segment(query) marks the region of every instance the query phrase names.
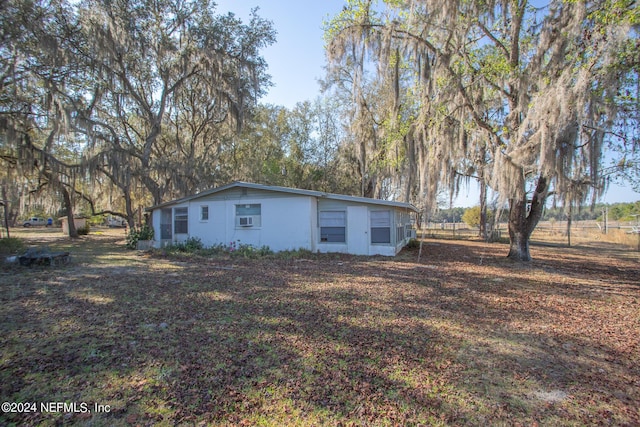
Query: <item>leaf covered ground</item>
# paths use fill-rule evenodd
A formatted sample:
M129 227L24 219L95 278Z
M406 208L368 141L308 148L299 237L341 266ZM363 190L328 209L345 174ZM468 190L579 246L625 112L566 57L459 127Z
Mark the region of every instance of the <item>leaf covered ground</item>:
M90 411L0 413L0 424L39 425L523 425L640 425L640 270L638 253L566 248L533 247L533 262L524 266L505 260L506 245L461 241L425 240L420 263L415 250L405 251L395 258L316 255L290 259L271 257L261 259L180 257L124 250L123 236L93 235L74 243L53 239L46 244L73 252L70 265L55 267L4 266L0 272L0 349L0 394L3 402L86 402ZM95 412L93 404L103 405L109 411Z

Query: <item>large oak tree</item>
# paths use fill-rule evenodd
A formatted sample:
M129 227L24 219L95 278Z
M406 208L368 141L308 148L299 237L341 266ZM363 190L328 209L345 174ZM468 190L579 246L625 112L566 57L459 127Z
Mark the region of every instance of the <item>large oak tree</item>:
M260 50L274 41L274 31L269 22L262 19L254 12L249 23L245 24L232 14L215 15L215 4L209 0L170 1L128 0L107 1L99 0L86 0L78 6L78 21L83 37L77 48L77 57L87 65L93 90L82 101L80 120L89 142L108 159L102 167L123 189L131 184L130 180L141 182L151 195L153 203L160 203L165 197L191 190L187 177L194 175L194 158L205 162L212 151L211 144L222 140L224 133L238 129L270 82Z
M352 0L327 26L328 51L332 66L354 66L359 73L366 68L378 83L389 82L384 96L393 102L377 102L396 107L386 116L390 121L399 117L410 122L409 131L395 143L412 151L411 159L416 162L419 186L417 193L426 200L426 207L435 199L439 185L454 188L459 176L477 176L499 193L509 208L510 259L530 261L529 238L540 218L548 195L552 192L568 202L585 200L589 193L596 197L606 189L600 166L612 131L620 117L621 95L630 73L637 72L637 59L627 53L631 50L638 52L637 26L640 20L634 1L602 0L591 1L553 0L542 6L526 0L454 0L445 2L429 0L389 0L378 3L370 0ZM396 115L402 104L413 114ZM626 126L637 126L637 115L627 122ZM360 87L354 87L354 94L363 93Z
M124 214L133 224L135 203L140 207L199 190L216 182L217 155L220 148L251 114L258 100L270 83L265 61L260 54L261 49L276 40L272 24L253 13L247 24L230 14L217 14L214 3L208 0L169 1L125 0L110 1L92 0L69 3L64 0L16 0L2 5L0 60L0 123L3 132L2 149L7 165L35 165L31 158L35 155L47 159L39 164L40 176L57 185L55 191L71 191L72 197L77 189L68 186L70 176L88 179L92 189L114 188L124 202ZM72 151L77 154L73 159L56 158L61 153ZM17 161L26 154L28 161Z

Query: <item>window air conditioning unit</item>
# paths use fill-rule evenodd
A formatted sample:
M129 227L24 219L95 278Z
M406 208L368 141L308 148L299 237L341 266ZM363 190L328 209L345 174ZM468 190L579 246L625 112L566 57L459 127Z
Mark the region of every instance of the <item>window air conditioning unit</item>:
M240 217L239 220L239 225L243 227L249 227L253 226L253 217Z

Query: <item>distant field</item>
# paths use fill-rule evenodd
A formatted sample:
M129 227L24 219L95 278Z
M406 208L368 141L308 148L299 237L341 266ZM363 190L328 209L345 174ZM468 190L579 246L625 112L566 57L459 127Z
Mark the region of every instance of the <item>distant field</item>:
M624 250L639 250L640 235L631 233L632 227L638 224L634 222L609 222L606 232L602 229L602 224L595 221L577 221L572 224L570 239L572 246L596 247L609 247ZM536 228L532 236L532 242L545 244L569 245L566 222L560 221L542 221ZM475 239L478 235L478 230L469 228L466 224L462 223L453 224L449 223L446 224L431 224L421 232L424 236L449 239ZM507 225L502 223L499 229L503 239L508 239Z
M124 250L124 230L100 230L73 242L53 230L19 230L14 233L31 243L72 251L72 263L61 267L23 267L4 264L0 270L0 394L2 402L37 403L36 411L0 413L0 425L172 426L177 425L373 425L640 425L640 253L611 246L569 248L533 245L531 264L514 264L506 259L507 244L426 239L419 263L417 250L406 250L394 258L317 255L288 259L275 256L261 259L180 257ZM41 411L43 401L67 403L58 411Z

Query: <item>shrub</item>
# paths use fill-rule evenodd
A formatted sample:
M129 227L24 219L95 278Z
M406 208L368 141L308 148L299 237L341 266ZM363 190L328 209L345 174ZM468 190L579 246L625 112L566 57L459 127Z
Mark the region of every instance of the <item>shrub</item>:
M238 242L231 242L228 248L229 252L232 256L240 256L246 258L252 258L263 257L269 255L273 253L268 246L257 247L250 244L246 244Z
M200 253L204 255L216 256L226 254L228 253L228 248L226 245L222 244L217 244L210 247L202 249Z
M300 249L281 251L274 254L274 258L287 260L290 259L295 259L310 258L315 254L310 250L302 248L298 248Z
M153 240L154 236L153 228L148 225L144 225L141 227L133 227L127 235L126 242L126 247L130 249L136 249L138 241L143 240Z
M481 210L480 206L475 206L470 208L466 209L462 217L462 221L466 223L469 227L474 228L479 227L481 223L480 216L481 218ZM492 223L493 221L494 213L487 209L486 216L486 223Z
M272 255L273 251L267 246L256 247L254 245L242 243L239 241L233 241L228 244L216 244L209 247L205 247L200 238L195 237L191 237L183 242L176 242L162 248L167 253L171 253L176 254L181 253L196 254L202 256L222 256L224 255L233 257L254 258L264 257Z
M12 255L24 252L25 245L22 240L18 238L13 237L11 238L4 238L0 239L0 255Z
M89 216L87 220L86 221L87 225L95 226L99 226L103 224L104 222L103 216L101 215L97 215L99 216Z
M83 227L78 227L76 230L79 236L80 235L88 235L90 231L90 227L89 223L85 223L87 224Z
M176 242L164 248L168 251L182 252L191 253L195 253L205 248L200 238L194 237L189 237L186 241L182 242Z
M407 248L412 249L416 249L420 247L420 241L417 239L413 238L411 239L410 239L406 246Z

